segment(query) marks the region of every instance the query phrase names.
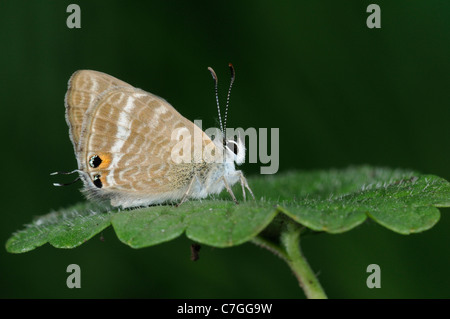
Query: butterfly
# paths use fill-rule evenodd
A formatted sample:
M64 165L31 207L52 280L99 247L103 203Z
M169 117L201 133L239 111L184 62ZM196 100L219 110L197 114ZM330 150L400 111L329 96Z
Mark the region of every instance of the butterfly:
M84 185L82 191L88 199L109 200L112 206L128 207L145 206L175 201L179 205L191 198L198 199L205 198L211 194L219 194L225 188L237 204L236 198L231 188L235 183L240 182L245 201L247 189L253 198L255 198L242 172L234 167L245 162L245 145L241 139L226 139L226 111L225 115L225 125L222 124L217 88L218 79L216 74L212 68L208 68L214 80L217 104L221 129L220 136L212 139L196 125L184 117L164 99L135 87L112 76L101 72L90 70L78 70L71 76L65 98L66 120L79 168L71 172L56 172L51 174L69 174L77 172L79 176L74 182L81 179ZM180 131L191 137L186 139L182 150L189 154L188 161L173 160L180 142ZM220 154L221 161L209 161L205 159L203 150L209 150L210 154ZM235 78L235 71L230 63L231 80L227 98L227 111L231 88ZM196 136L200 138L200 143L195 146L191 139ZM64 186L69 184L54 183L55 186Z

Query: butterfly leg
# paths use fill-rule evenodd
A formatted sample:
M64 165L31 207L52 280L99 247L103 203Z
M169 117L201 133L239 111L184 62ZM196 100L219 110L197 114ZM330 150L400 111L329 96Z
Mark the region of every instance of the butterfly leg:
M187 200L188 196L190 192L194 182L197 177L195 174L190 182L188 187L180 202L175 206L178 207Z
M242 187L244 202L246 199L245 188L247 188L247 189L255 201L255 197L250 187L249 186L247 181L242 172L243 171L237 171L237 174L239 174L241 186Z
M238 201L237 201L235 196L233 192L225 178L225 177L222 176L222 178L224 182L225 187L235 203L238 204Z
M244 181L242 177L243 175L241 172L240 177L240 182L242 190L243 196L243 200L245 203L246 199L246 195Z

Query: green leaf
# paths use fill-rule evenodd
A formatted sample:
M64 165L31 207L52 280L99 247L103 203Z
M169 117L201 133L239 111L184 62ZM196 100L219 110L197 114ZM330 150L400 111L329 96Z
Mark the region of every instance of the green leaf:
M134 248L140 248L158 244L175 238L186 232L187 237L197 242L219 247L225 247L237 245L249 240L265 228L271 221L276 214L276 209L270 205L253 202L247 202L237 205L233 202L219 200L209 201L191 201L176 208L172 206L160 206L134 210L123 214L117 214L112 221L113 226L120 240Z
M272 203L262 201L258 202L250 201L237 205L232 202L226 202L226 204L212 206L207 210L202 210L195 214L190 215L189 224L186 231L187 237L195 241L217 247L227 247L237 245L246 242L255 236L265 228L273 219L277 215L276 206Z
M171 240L181 235L185 231L184 216L177 211L175 207L171 206L159 206L142 209L138 209L124 212L115 216L112 223L116 233L120 240L125 243L134 248L139 248L154 245Z
M440 216L438 207L450 207L450 184L442 178L430 175L422 175L413 171L362 166L344 169L320 170L307 172L297 171L271 176L262 176L247 179L256 196L256 200L241 201L238 206L230 200L230 196L225 192L215 198L201 201L193 200L183 204L179 207L165 205L120 211L107 205L88 203L81 204L45 215L35 220L23 230L17 232L6 242L6 249L10 252L19 253L28 251L47 243L59 248L73 248L80 245L112 224L117 235L121 241L134 248L147 247L171 240L185 233L187 237L197 242L217 247L228 247L241 244L252 239L264 230L270 224L275 225L281 219L274 219L277 214L281 214L312 230L333 233L341 233L350 230L370 218L384 227L401 234L408 234L427 230L436 224ZM243 195L239 185L235 185L233 189L238 198Z
M316 182L308 187L311 195L294 201L288 201L280 204L280 210L299 223L316 231L325 231L331 233L341 233L349 230L359 225L369 217L390 230L403 234L408 234L423 231L433 227L438 221L441 215L436 207L450 207L450 184L443 179L430 175L421 175L413 172L398 170L371 169L366 167L337 171L330 171L328 175L323 172L312 172L305 178ZM325 188L327 191L316 191Z
M59 210L37 218L23 230L17 232L7 241L6 246L7 251L13 253L23 253L34 249L48 242L55 247L60 248L73 248L79 246L110 225L110 221L114 213L110 211L111 207L108 205L104 205L92 203L79 204L67 209Z
M404 234L419 232L429 229L437 223L440 217L440 211L435 207L446 207L450 206L450 186L448 182L435 176L427 175L405 180L384 187L383 197L374 198L368 203L375 208L367 214L380 224L394 231Z

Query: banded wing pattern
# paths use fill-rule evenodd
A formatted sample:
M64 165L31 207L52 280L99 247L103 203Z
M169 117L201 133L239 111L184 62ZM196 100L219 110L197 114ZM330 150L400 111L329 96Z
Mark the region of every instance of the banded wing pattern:
M79 70L72 75L68 84L68 90L65 97L66 111L66 120L69 126L69 131L70 137L76 151L81 133L82 125L86 112L90 106L92 106L104 92L113 87L127 87L132 88L132 86L116 78L101 72L90 70Z

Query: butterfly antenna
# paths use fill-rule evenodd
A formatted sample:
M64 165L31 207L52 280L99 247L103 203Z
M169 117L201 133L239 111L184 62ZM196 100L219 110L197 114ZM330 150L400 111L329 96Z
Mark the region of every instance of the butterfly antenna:
M59 172L53 172L49 174L51 175L69 175L80 171L77 169L72 171L66 172L61 171ZM77 177L76 179L71 182L67 183L53 183L54 186L67 186L72 184L80 180L80 177Z
M232 87L235 80L235 71L233 66L230 62L229 65L229 66L231 74L231 78L227 96L224 119L224 131L226 130L227 120L227 113L228 111L230 98L231 92ZM224 133L225 135L225 132Z
M219 121L221 130L223 134L225 134L222 123L220 108L219 104L218 91L218 78L214 70L210 67L208 67L208 69L210 72L213 78L215 86L215 92L216 102L218 110Z

